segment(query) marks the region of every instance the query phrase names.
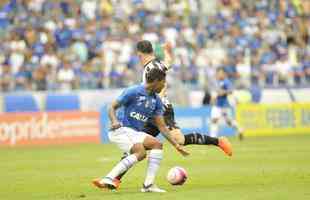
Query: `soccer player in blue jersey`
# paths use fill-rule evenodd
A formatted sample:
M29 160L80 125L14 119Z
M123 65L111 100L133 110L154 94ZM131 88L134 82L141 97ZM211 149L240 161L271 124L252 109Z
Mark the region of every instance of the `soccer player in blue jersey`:
M162 144L158 139L142 131L149 119L153 118L156 125L163 135L176 149L180 153L184 156L188 155L188 152L171 137L169 129L167 128L163 118L163 105L157 93L159 93L163 88L165 84L165 79L166 73L157 68L153 68L146 74L146 83L128 88L113 102L109 109L109 116L111 123L111 130L109 133L109 139L114 143L116 143L121 150L130 154L130 155L120 161L104 178L94 180L93 184L100 188L105 188L114 189L118 187L113 180L119 175L130 168L139 161L143 160L146 156L146 151L150 150L148 158L149 159L146 177L141 192L166 192L153 184L162 159ZM124 109L120 119L117 118L115 111L121 107Z
M228 139L224 137L217 138L215 137L211 137L207 135L196 132L189 133L185 135L182 132L175 120L174 114L174 110L172 105L169 101L166 96L166 88L165 86L159 94L164 106L164 112L163 114L165 123L170 131L172 137L181 145L213 145L218 147L223 150L226 155L231 156L232 154L232 148L230 143ZM137 52L141 63L144 69L143 76L143 82L146 82L146 77L151 70L155 68L159 69L165 72L170 69L172 59L171 50L169 44L165 44L164 48L165 54L165 59L166 60L162 61L156 58L153 52L152 44L148 40L143 40L137 43ZM160 134L160 130L158 128L154 123L153 120L149 120L144 127L143 131L152 136L156 137ZM118 186L120 185L120 181L121 179L127 171L126 171L114 179L114 184ZM121 159L123 159L127 156L126 151Z
M216 73L217 83L217 88L218 86L216 93L215 98L213 98L213 105L211 111L211 115L210 136L213 137L217 137L218 133L218 124L220 119L224 119L227 124L232 127L236 129L240 140L244 139L243 138L243 131L238 125L236 121L231 115L232 115L230 111L231 111L233 105L230 105L228 97L233 94L233 87L231 81L226 77L226 73L224 69L222 68L218 68Z

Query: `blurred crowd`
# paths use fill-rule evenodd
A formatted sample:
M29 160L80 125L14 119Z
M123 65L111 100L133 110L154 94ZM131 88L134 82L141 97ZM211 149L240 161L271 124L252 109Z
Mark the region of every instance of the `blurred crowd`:
M101 0L11 0L5 3L1 1L0 18L0 91L43 90L59 90L113 88L124 87L139 82L142 75L142 70L135 52L135 43L142 39L150 40L153 44L157 56L163 58L162 44L168 42L172 43L174 56L171 76L176 77L185 84L204 89L212 84L216 67L223 67L236 87L249 87L254 84L264 87L299 86L310 86L310 0L263 0L257 1L235 0Z

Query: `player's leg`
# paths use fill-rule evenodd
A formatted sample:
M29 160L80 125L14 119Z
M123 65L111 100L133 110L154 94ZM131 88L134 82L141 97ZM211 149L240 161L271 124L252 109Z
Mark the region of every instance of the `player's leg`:
M126 152L130 152L130 155L123 159L117 164L115 166L105 177L101 179L97 179L92 182L99 188L105 188L114 189L119 186L113 181L117 176L125 171L129 170L133 165L139 161L143 160L146 156L146 150L143 144L146 134L142 134L132 129L126 127L122 127L114 131L109 132L109 137L110 141L117 144L122 151Z
M145 181L144 180L143 187L141 190L143 192L165 192L165 190L163 190L157 187L154 183L156 176L157 173L160 166L161 161L163 157L162 143L156 138L150 135L148 135L145 139L143 143L145 149L150 150L148 157L148 164Z
M172 104L167 104L166 106L166 110L164 115L166 123L171 132L172 136L179 144L184 145L214 145L220 147L227 155L231 156L232 154L232 150L230 142L225 138L219 138L213 137L195 132L184 135L181 131L180 129L175 122L174 111ZM220 116L220 112L216 112L212 114L215 119L216 119Z
M210 136L213 137L217 137L218 133L219 125L218 126L219 120L221 117L221 109L219 107L215 106L214 105L211 109L211 113L210 130Z
M120 183L120 181L125 174L126 174L128 170L125 171L116 177L114 181L118 183L119 185ZM131 154L128 154L130 153L125 152L124 152L120 160L122 160Z
M213 145L218 147L222 149L225 153L226 154L230 156L232 155L232 148L230 143L228 139L224 137L222 137L218 138L209 136L205 134L203 134L196 132L191 133L184 135L179 128L176 128L171 130L172 136L178 143L185 146L188 145Z
M228 125L236 129L237 131L238 138L241 140L245 139L244 138L243 130L239 125L235 119L227 119L226 121Z
M228 109L227 109L223 111L223 113L224 111L223 116L227 124L235 129L236 129L238 137L241 140L245 139L244 138L243 132L244 132L242 128L241 128L237 122L229 113Z
M102 182L106 184L113 185L116 189L117 187L117 186L113 180L120 174L124 172L124 171L128 171L136 162L143 160L146 156L146 151L142 143L137 143L139 144L134 144L130 150L131 152L131 154L125 158L120 161L105 177L102 181ZM104 180L106 179L110 180L107 182Z
M217 138L202 135L198 133L191 133L184 136L184 134L182 133L175 120L174 111L173 105L169 103L167 104L166 105L165 113L164 116L165 122L170 130L173 138L180 144L182 145L199 144L207 144L205 145L212 144L217 145L218 143Z
M178 128L172 128L171 131L172 137L180 144L185 146L186 145L213 145L217 146L218 144L218 138L208 136L208 135L201 134L197 132L194 132L184 135L180 129Z
M156 126L151 123L147 123L147 125L145 127L143 132L144 132L156 138L159 134L160 132ZM128 171L125 171L118 176L116 178L114 181L118 184L120 184L120 181L127 172ZM128 155L128 153L126 152L122 154L121 160L127 157Z

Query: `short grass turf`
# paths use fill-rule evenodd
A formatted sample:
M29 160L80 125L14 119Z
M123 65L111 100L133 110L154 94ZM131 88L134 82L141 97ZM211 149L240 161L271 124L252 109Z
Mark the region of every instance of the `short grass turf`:
M201 199L224 200L297 200L310 199L310 135L302 135L298 136L264 137L251 137L242 142L231 138L234 149L234 155L230 158L226 156L217 148L208 146L192 146L187 148L192 154L188 157L184 158L165 142L164 158L157 179L157 184L169 192L164 194L139 193L146 171L146 161L137 164L124 178L120 189L116 192L100 190L91 185L91 179L105 175L120 158L121 153L116 146L110 144L106 145L95 144L67 145L43 147L0 148L0 199L7 200L72 200L78 199L93 200L117 200L136 200L161 199L178 200ZM184 167L190 176L184 186L170 186L165 179L168 169L176 165Z

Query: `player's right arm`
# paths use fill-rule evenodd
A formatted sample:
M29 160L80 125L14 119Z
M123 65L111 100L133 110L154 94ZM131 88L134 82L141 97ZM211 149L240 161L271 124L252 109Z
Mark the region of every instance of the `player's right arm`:
M131 100L134 94L135 94L135 90L132 88L127 88L129 89L125 89L121 95L114 101L112 103L108 110L108 115L111 122L111 125L110 129L113 130L114 130L121 127L122 126L120 122L118 120L116 114L116 110L123 105L124 105L128 104Z
M121 125L116 116L116 110L121 106L119 102L116 99L115 102L114 100L109 108L108 113L109 118L111 122L111 124L110 129L113 130L117 129L121 127Z

